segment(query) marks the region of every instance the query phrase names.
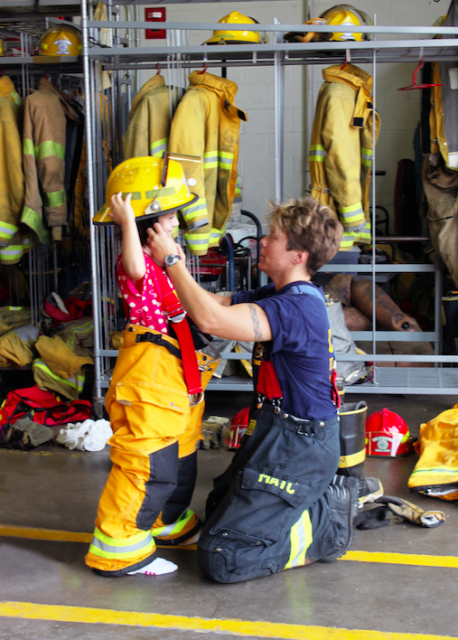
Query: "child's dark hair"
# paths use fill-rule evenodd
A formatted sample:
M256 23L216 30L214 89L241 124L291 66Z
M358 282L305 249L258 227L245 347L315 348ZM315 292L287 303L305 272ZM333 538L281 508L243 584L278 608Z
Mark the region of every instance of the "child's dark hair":
M156 217L144 219L142 218L136 220L136 224L142 246L146 246L148 239L147 228L153 228L153 226L158 220L157 216Z

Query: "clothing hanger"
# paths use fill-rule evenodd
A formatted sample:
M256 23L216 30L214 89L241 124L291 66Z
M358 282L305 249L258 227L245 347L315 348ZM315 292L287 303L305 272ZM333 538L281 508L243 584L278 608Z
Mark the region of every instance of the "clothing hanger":
M412 84L406 87L398 88L398 91L403 91L421 89L427 89L438 86L445 86L441 83L437 84L433 83L427 83L417 84L416 81L417 75L420 70L424 64L423 56L421 50L421 59L419 65L415 69L412 74Z
M347 49L346 52L346 56L345 61L342 67L341 66L341 70L344 70L347 65L347 64L351 64L351 53L349 49Z
M204 74L207 70L207 55L205 52L204 57L204 61L203 59L204 64L203 69L199 74L200 75Z
M156 71L156 75L160 75L159 61L158 63L157 61Z

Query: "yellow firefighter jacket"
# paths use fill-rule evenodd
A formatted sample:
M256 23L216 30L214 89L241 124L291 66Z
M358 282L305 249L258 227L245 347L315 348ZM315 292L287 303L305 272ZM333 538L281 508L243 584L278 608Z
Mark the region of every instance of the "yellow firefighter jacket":
M66 225L67 215L66 193L64 187L66 132L66 116L79 123L79 117L65 100L63 95L45 78L41 78L38 89L25 99L23 154L25 185L25 197L21 221L30 227L43 243L49 242L48 226L53 229L53 237L58 240L61 236L61 226ZM45 224L43 218L43 205L44 210Z
M343 70L340 65L334 65L322 71L325 82L320 89L312 132L309 160L311 184L311 195L321 203L331 207L344 226L344 235L340 246L340 250L350 250L355 242L370 243L369 191L373 150L373 106L371 102L372 78L369 74L353 65L347 64ZM379 132L380 118L376 113L376 138Z
M190 162L183 163L190 190L198 195L198 200L182 210L185 226L184 236L188 247L193 255L205 255L209 247L217 245L224 232L226 223L230 215L236 188L240 122L248 120L246 114L234 106L233 102L238 88L234 82L206 73L195 71L189 76L190 86L179 104L172 121L169 144L169 152L195 156L201 159L201 165Z
M145 83L133 100L130 115L130 122L124 140L124 159L126 160L132 157L143 157L147 156L162 157L167 149L170 127L171 117L176 105L176 91L165 84L164 79L161 75L156 75Z
M429 422L420 426L420 440L414 444L415 449L420 457L408 481L408 487L413 491L450 501L458 501L458 403L452 408L443 412Z
M17 263L21 259L23 252L22 241L19 233L20 218L22 210L24 197L24 178L22 164L22 130L23 108L22 101L9 77L5 76L0 78L0 222L0 262L7 264Z

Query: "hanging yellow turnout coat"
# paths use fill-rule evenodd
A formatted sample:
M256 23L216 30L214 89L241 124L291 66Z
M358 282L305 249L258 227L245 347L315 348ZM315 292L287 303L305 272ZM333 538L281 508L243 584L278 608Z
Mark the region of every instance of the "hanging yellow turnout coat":
M247 120L247 115L233 104L238 88L234 82L206 73L195 71L189 76L190 86L179 104L172 121L169 144L169 152L199 157L201 163L186 162L184 169L191 191L200 197L196 202L182 210L185 224L184 236L188 247L193 255L205 255L209 247L217 245L225 230L225 226L231 212L236 189L240 123Z
M344 235L340 246L340 250L350 250L354 243L371 243L371 229L369 213L369 192L373 151L373 106L371 101L372 85L372 76L352 64L347 64L343 69L341 65L334 65L322 71L325 82L320 89L312 132L309 160L311 185L311 195L321 203L330 206L344 226ZM377 139L380 126L380 118L376 112L375 130Z

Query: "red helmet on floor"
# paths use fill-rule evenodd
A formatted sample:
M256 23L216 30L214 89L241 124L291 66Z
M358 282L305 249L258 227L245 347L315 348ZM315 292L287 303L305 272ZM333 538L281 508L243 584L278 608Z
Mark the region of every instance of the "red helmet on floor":
M406 423L401 416L385 408L370 415L366 420L366 451L367 455L392 457L405 455L410 453L412 449L412 440Z
M223 428L222 435L222 442L225 447L231 449L236 449L240 447L241 440L247 429L248 425L250 408L246 407L238 412L234 417L229 425L227 425Z

